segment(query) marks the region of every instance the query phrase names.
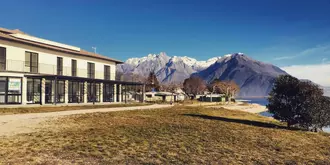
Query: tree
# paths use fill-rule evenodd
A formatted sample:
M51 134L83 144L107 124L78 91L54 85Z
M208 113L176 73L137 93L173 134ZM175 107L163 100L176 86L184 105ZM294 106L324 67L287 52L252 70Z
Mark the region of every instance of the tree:
M188 95L192 95L194 97L190 98L192 99L196 98L196 95L202 93L206 88L205 82L199 77L195 76L188 78L184 80L183 87L184 92Z
M160 90L160 85L158 80L154 72L150 72L148 78L147 77L145 84L146 82L146 91L148 92L152 91L153 88L155 90L158 91Z
M213 93L224 94L229 97L236 95L239 91L240 89L238 85L233 81L227 81L229 80L224 81L218 80L220 79L215 79L208 87L209 91Z
M269 103L267 107L270 112L274 114L274 118L283 121L287 122L288 128L295 124L303 128L317 130L328 124L329 118L329 104L328 100L324 98L323 94L323 90L319 88L319 86L310 82L301 81L289 75L282 75L276 80L273 88L268 99Z
M287 127L289 128L293 125L299 123L302 106L300 98L296 95L299 93L299 85L300 81L296 78L293 77L289 75L282 75L284 76L279 76L275 82L271 92L270 91L270 96L268 99L269 103L267 107L270 113L274 114L273 118L283 121L287 122Z

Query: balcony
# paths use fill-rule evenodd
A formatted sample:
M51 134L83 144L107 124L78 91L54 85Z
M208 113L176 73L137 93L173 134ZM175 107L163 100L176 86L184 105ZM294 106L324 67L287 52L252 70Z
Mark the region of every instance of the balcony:
M6 60L6 67L4 68L5 67L0 68L0 71L7 71L22 72L27 73L42 74L55 75L72 76L72 67L63 66L63 70L58 70L56 65L46 64L42 63L38 63L38 65L34 65L37 67L31 67L27 65L25 61L13 60ZM87 69L76 68L76 77L82 77L87 78L88 73ZM95 76L94 74L95 79L104 79L104 72L95 70ZM111 74L109 78L114 79L115 78L115 74Z

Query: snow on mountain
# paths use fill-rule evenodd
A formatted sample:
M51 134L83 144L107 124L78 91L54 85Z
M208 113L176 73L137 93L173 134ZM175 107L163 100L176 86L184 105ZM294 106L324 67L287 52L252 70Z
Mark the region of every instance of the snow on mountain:
M205 69L216 62L218 60L222 57L215 57L210 59L206 61L199 61L193 58L186 56L181 57L177 56L169 57L164 51L159 54L150 54L144 57L138 58L132 58L128 59L125 63L117 66L118 72L127 73L132 73L147 76L151 71L155 72L159 81L164 83L172 81L179 82L183 81L184 79L189 77L191 74Z

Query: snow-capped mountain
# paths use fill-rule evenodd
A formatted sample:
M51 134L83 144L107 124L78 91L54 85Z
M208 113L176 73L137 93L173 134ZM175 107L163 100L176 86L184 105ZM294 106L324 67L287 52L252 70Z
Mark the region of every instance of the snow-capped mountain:
M276 78L280 75L288 73L275 66L258 61L251 58L242 53L228 54L221 57L215 57L205 61L201 61L185 56L181 57L177 56L170 57L165 53L158 54L149 54L148 56L140 58L133 58L129 59L123 64L117 66L118 71L127 74L135 74L146 77L153 71L156 75L159 82L164 83L174 82L181 83L187 78L193 75L200 77L209 83L215 79L235 81L241 88L239 95L242 96L266 96L271 89Z
M190 75L197 72L207 68L222 57L215 57L210 59L206 61L199 61L193 58L185 56L182 57L178 56L169 57L164 51L159 54L150 54L144 57L140 58L132 58L128 59L125 63L117 66L117 71L125 74L132 73L144 76L148 76L149 72L155 72L159 81L163 83L174 82L183 82L183 80L190 77Z

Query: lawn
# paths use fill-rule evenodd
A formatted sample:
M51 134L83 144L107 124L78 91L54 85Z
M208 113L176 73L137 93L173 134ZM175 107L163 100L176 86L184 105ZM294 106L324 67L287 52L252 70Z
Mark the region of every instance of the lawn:
M85 114L87 115L78 115L57 119L46 124L44 131L30 134L23 134L0 139L0 164L24 164L28 163L33 164L297 164L330 164L330 135L292 130L286 130L283 123L267 118L252 114L238 111L197 107L176 106L168 109Z
M92 109L107 108L124 107L141 106L150 105L152 104L140 103L131 103L127 104L115 104L95 105L87 105L67 106L60 105L60 104L56 106L49 106L33 107L29 107L9 108L0 108L0 115L18 114L31 113L51 112L62 111L75 110Z

